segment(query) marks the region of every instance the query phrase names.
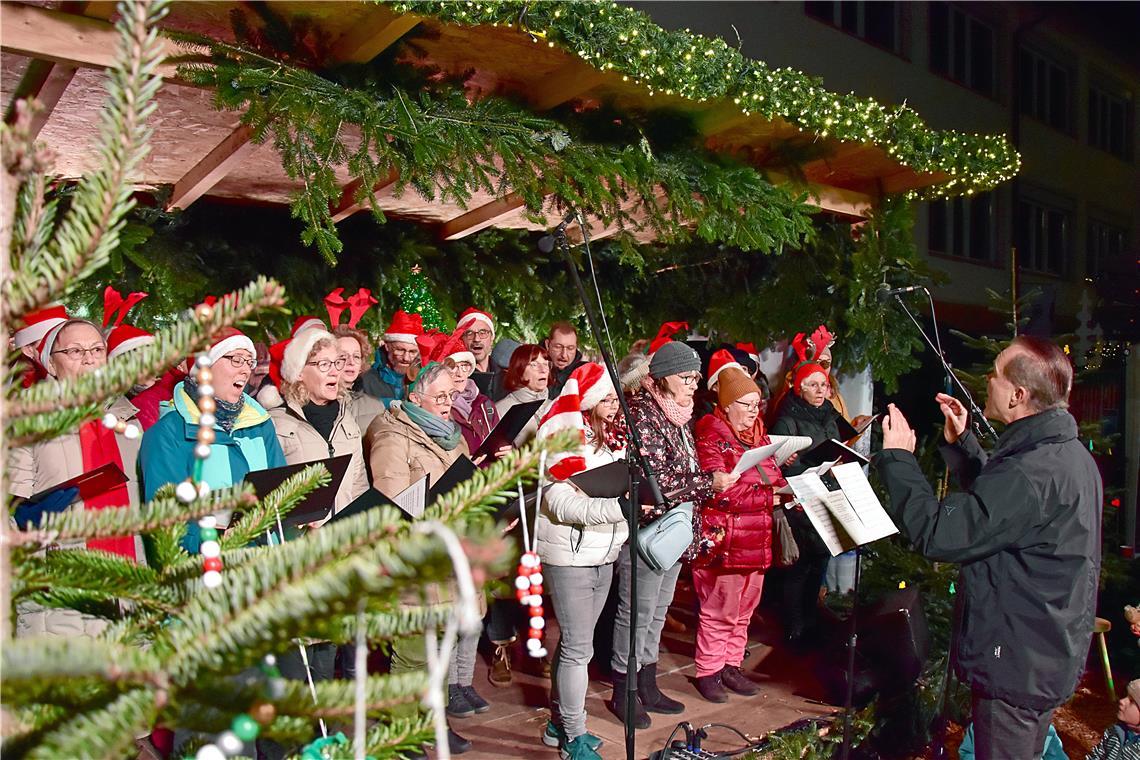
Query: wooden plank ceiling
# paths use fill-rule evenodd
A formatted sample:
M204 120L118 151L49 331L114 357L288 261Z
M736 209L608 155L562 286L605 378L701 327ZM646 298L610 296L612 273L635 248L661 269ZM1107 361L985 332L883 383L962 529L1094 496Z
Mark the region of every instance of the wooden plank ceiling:
M804 135L784 120L745 115L730 103L696 103L676 96L654 95L612 73L599 72L580 59L515 30L499 27L464 28L394 13L385 7L355 2L271 2L274 11L287 18L307 17L332 40L330 62L367 62L422 24L432 33L417 35L407 61L455 73L474 72L468 82L476 92L515 96L540 112L573 100L611 103L619 109L646 110L668 106L694 113L710 148L731 153L762 167L772 168L775 146ZM57 170L64 178L78 178L95 162L89 151L103 98L102 69L110 63L116 37L110 21L115 8L106 2L4 2L0 4L0 94L9 105L7 118L11 119L13 97L37 94L45 108L37 123L40 137L57 154ZM151 152L134 179L139 188L172 187L169 206L183 208L202 197L285 205L299 184L286 176L271 145L251 144L249 130L239 125L239 114L214 110L209 92L179 82L172 67L167 67L150 124L154 131ZM800 186L810 193L812 203L824 210L855 219L863 217L881 194L926 186L945 179L934 175L917 175L874 146L819 139L824 157L802 165ZM544 225L529 220L517 196L477 195L466 207L422 199L411 189L396 197L393 175L375 189L383 213L435 226L441 239L454 240L491 226L539 230L558 223L554 213ZM177 2L162 26L231 40L230 13L243 4L233 2ZM351 199L356 188L343 170L344 197L333 211L338 222L363 209ZM594 238L616 233L616 227L595 225ZM773 181L791 182L784 172L769 171Z

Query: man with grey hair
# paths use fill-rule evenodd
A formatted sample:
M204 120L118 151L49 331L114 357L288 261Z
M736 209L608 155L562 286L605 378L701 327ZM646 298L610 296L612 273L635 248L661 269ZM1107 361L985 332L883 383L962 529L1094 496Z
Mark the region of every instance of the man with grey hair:
M940 392L935 398L945 418L943 455L963 490L938 501L913 456L916 437L902 413L892 404L883 425L883 449L874 462L890 494L889 512L916 549L931 560L960 563L957 673L971 687L976 756L980 759L1039 757L1054 710L1070 698L1079 678L1091 640L1099 579L1102 494L1101 478L1091 455L1078 439L1076 421L1066 410L1073 372L1066 355L1052 342L1022 335L999 354L989 375L984 416L1006 425L994 449L987 454L968 428L966 408L957 400Z

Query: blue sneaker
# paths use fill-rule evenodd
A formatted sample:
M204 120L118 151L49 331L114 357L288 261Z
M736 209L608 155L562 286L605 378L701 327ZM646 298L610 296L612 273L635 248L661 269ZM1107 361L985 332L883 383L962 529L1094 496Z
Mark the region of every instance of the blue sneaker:
M560 757L564 760L601 760L601 757L595 749L590 747L589 736L587 733L577 737L573 740L564 744L560 749Z
M543 743L547 746L552 747L560 747L566 743L566 738L564 733L560 726L555 724L552 720L548 720L542 738ZM590 733L587 733L583 735L591 749L596 751L604 743L602 739Z

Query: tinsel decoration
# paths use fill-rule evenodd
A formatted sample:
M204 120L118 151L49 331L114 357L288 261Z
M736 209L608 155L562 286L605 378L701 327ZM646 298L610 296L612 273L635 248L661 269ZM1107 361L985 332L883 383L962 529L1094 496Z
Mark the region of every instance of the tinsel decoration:
M448 329L429 287L428 282L420 267L416 265L411 268L411 275L407 283L401 290L399 296L401 309L410 314L418 314L422 317L424 330L434 329L439 330Z

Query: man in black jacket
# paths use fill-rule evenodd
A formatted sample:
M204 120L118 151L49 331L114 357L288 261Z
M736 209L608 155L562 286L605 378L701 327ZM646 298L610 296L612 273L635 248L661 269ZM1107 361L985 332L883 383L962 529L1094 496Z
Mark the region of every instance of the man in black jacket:
M1073 372L1065 354L1050 341L1022 336L999 354L989 375L985 416L1007 425L989 456L967 429L967 411L958 401L943 393L935 396L945 418L943 455L962 489L938 502L912 454L916 436L894 404L883 424L884 448L874 462L890 493L890 514L917 550L932 560L960 563L957 673L971 687L977 759L1026 760L1040 756L1054 709L1068 700L1076 686L1089 647L1094 619L1100 560L1102 484L1094 461L1077 437L1076 421L1066 410Z

